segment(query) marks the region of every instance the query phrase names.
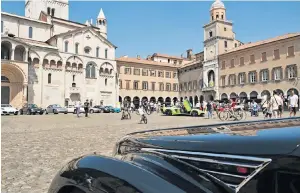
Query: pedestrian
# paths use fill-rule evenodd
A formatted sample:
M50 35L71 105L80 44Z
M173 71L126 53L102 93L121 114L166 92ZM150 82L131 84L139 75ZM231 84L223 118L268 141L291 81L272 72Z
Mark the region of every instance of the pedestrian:
M207 101L209 102L206 104L207 113L208 115L208 119L212 118L212 105L211 101Z
M85 116L86 117L88 117L89 107L89 105L88 98L84 104Z
M294 92L294 90L291 91L291 96L289 97L289 101L290 115L291 118L292 114L294 115L292 116L296 116L297 109L298 105L299 98Z
M278 118L279 112L279 107L281 103L280 104L281 98L282 97L279 97L277 92L275 89L273 92L273 96L271 98L272 109L274 118Z
M265 104L266 108L264 109L265 113L265 119L269 119L267 118L271 119L272 117L272 113L273 113L272 109L271 98L269 97L268 96L265 102L266 106Z
M77 101L75 106L76 110L77 117L80 117L80 109L81 105L80 101Z
M279 96L280 100L279 98L279 103L278 112L279 118L283 118L282 117L284 106L284 102L282 93L280 93Z

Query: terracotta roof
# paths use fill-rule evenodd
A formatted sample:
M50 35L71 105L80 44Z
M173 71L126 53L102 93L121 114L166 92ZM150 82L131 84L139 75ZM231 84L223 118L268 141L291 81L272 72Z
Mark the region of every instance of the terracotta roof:
M151 60L141 59L126 57L121 57L116 60L118 62L125 62L136 63L150 65L165 66L170 67L177 68L180 66L175 66L171 64L167 63L160 62L156 62Z
M234 48L225 53L221 54L220 55L220 56L225 55L229 53L236 52L234 51L239 51L241 50L250 48L261 45L274 42L277 41L286 39L298 36L300 36L300 32L298 33L290 33L283 35L268 39L264 40L251 43L246 43L236 48Z
M55 49L59 49L58 48L51 45L45 42L35 40L22 38L16 37L14 38L20 40L21 40L21 41L31 45L39 46L44 47Z
M151 56L154 57L162 57L166 58L179 59L185 59L177 56L172 56L165 54L155 53Z

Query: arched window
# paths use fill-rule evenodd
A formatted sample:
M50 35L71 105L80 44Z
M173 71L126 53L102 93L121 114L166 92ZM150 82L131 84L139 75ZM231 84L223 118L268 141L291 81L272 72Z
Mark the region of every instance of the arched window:
M107 77L105 80L105 86L107 86Z
M104 70L101 66L100 70L100 74L101 74L105 71Z
M102 25L102 20L99 20L99 24Z
M51 16L53 16L54 18L55 13L55 9L53 7L51 11Z
M75 46L75 53L78 54L79 43L76 43Z
M49 6L47 9L47 13L49 16L51 12L51 8Z
M75 80L75 75L73 75L73 83Z
M109 74L112 74L112 70L113 71L111 68Z
M212 37L213 36L213 32L211 30L209 33L209 37Z
M106 24L105 19L103 22L104 27Z
M51 84L51 73L49 73L48 76L48 84Z
M96 56L98 59L99 55L99 47L97 47L96 50Z
M96 69L94 64L88 64L86 68L86 78L96 78L96 72L95 74Z
M76 83L72 83L72 87L76 87Z
M107 60L108 54L108 49L105 49L105 57Z
M108 74L109 72L108 68L105 68L105 74Z
M1 82L3 82L10 83L9 79L5 76L1 76Z
M68 41L65 41L65 52L68 52Z
M33 30L32 27L29 27L29 38L32 38L33 34Z

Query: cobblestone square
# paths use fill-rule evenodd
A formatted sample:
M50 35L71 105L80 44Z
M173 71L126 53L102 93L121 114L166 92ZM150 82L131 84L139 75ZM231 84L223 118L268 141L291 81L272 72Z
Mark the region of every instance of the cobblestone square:
M9 193L36 193L47 192L49 186L55 174L65 163L78 156L95 152L105 155L110 156L112 152L115 142L128 133L138 131L154 129L207 124L219 122L218 118L209 120L202 117L173 117L163 116L155 113L148 116L148 124L138 124L140 117L134 113L131 120L120 120L121 114L117 114L93 114L87 118L83 117L77 118L74 114L62 115L44 115L2 116L2 192ZM256 119L251 117L247 119Z

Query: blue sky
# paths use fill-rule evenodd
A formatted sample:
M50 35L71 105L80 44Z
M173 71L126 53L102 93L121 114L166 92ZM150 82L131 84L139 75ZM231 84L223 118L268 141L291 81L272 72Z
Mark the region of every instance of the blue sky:
M70 9L69 14L70 20L84 23L92 18L94 23L101 7L102 8L108 21L108 39L118 47L116 53L117 57L124 55L128 55L134 57L138 55L145 57L156 52L172 55L179 55L184 54L187 49L192 48L194 53L199 52L203 50L203 25L209 23L209 10L213 1L185 2L165 2L161 1L145 2L120 2L100 1L84 2L72 1L68 4ZM300 17L299 13L300 7L300 2L254 2L224 1L227 12L227 19L234 22L234 30L236 34L236 38L244 42L252 42L269 38L287 33L296 32L300 32ZM8 12L20 15L24 15L24 1L20 2L12 2L2 1L2 11Z

